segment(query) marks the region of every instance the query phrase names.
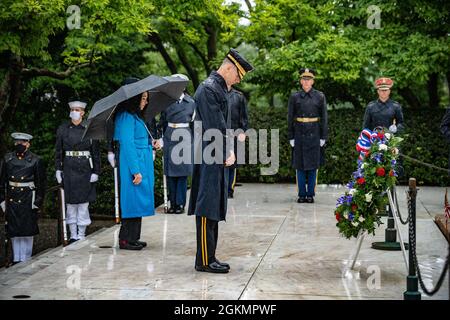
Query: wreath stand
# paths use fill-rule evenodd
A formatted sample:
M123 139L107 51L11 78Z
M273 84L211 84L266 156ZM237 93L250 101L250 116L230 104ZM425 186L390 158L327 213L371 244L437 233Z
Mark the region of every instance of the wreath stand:
M398 242L395 242L396 237L395 231L398 235L400 240L400 246L402 251L407 273L409 269L408 262L405 245L401 234L399 230L400 223L399 222L396 200L394 201L392 194L392 190L389 188L387 191L390 207L389 216L392 220L391 225L388 224L388 228L386 230L386 238L389 231L389 236L392 237L392 230L394 233L394 243L398 245ZM352 255L352 263L349 270L353 270L360 251L362 243L364 239L366 232L360 229L356 241L356 247ZM383 243L389 243L393 241L380 242ZM371 248L374 248L375 243L373 243ZM383 249L386 250L397 250L395 249ZM344 273L346 273L347 269ZM390 244L387 245L390 246Z

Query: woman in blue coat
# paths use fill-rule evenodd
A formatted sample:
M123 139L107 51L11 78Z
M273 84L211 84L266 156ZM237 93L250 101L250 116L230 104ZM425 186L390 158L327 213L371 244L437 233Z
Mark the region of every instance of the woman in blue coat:
M145 242L139 241L141 230L141 225L142 217L154 215L154 169L152 151L152 146L149 142L149 134L142 115L144 110L147 105L148 93L146 92L140 95L129 99L121 103L118 107L118 112L115 119L115 125L114 140L118 141L119 145L120 201L122 223L119 235L119 244L121 249L136 250L140 250L147 245Z

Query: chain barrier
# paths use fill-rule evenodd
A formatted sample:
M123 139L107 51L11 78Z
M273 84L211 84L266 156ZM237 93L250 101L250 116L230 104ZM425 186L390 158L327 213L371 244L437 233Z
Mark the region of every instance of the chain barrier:
M446 173L450 174L450 170L448 169L442 168L429 163L424 162L406 155L401 153L399 153L399 156L401 156L406 159L416 163L418 163L431 168L438 170L448 172Z
M423 281L416 253L416 240L414 232L414 224L410 222L409 226L410 248L413 258L413 260L419 281L420 287L422 288L423 292L430 296L434 295L441 287L447 271L449 264L449 260L450 254L447 254L447 256L443 271L440 275L435 287L430 290L426 287ZM412 208L411 196L409 192L407 192L408 210L408 220L411 216Z
M398 203L397 192L395 187L395 185L393 189L392 187L393 198L396 206L397 214L398 218L399 217L400 222L404 225L408 224L410 221L410 217L409 213L408 216L406 220L404 220L400 212L399 204Z

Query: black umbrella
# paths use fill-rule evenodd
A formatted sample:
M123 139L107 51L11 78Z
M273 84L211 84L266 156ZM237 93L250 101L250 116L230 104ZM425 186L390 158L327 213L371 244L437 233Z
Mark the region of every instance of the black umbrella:
M149 104L144 111L144 119L148 122L154 118L159 113L178 100L189 82L179 77L162 77L151 75L136 82L122 86L112 94L98 101L94 104L87 120L87 125L82 139L107 139L111 138L113 127L112 119L117 106L121 102L148 91L149 95Z

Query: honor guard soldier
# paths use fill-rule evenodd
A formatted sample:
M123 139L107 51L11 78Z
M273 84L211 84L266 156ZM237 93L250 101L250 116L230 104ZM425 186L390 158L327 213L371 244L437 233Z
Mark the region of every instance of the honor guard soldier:
M87 124L82 120L85 113L86 103L78 101L69 102L71 121L64 122L57 130L55 162L56 176L58 183L63 185L65 198L67 206L67 217L66 222L69 227L70 233L70 238L69 243L84 239L87 226L91 224L91 221L88 208L90 202L95 201L96 197L95 183L98 181L98 177L100 173L100 158L99 145L98 141L89 139L82 141L82 137Z
M236 131L237 130L243 130L239 134L235 135L234 147L234 151L237 158L237 142L244 142L246 137L245 134L248 128L248 118L247 101L243 93L233 88L232 88L228 95L228 99L229 105L231 112L231 128ZM236 177L238 164L236 163L228 168L229 174L228 198L234 198L234 189L236 182Z
M298 203L314 203L315 189L317 175L317 171L323 160L323 150L320 149L325 145L328 133L327 108L325 94L313 88L315 73L314 69L302 68L300 71L300 82L302 89L298 92L291 95L288 104L288 138L293 149L292 164L296 171L296 175L298 190Z
M166 110L161 113L160 122L160 126L163 131L164 173L167 177L169 193L170 205L168 213L180 214L184 212L186 202L187 184L188 176L191 176L193 171L193 138L191 125L194 119L195 113L195 100L185 91L178 101L169 106ZM187 143L187 141L178 141L180 136L184 139L190 138L188 148L183 148L179 153L173 154L174 148L178 143ZM187 162L175 163L173 157L178 157L189 160ZM174 76L189 81L188 77L182 74L175 74ZM190 150L190 155L183 155L184 150Z
M394 134L398 132L401 133L404 128L402 108L398 102L390 99L390 95L393 84L393 79L382 77L375 80L375 85L378 95L378 99L369 103L366 108L363 125L363 129L368 128L366 129L372 130L377 127L382 127L386 128Z
M213 129L219 130L222 134L223 150L221 159L208 164L203 158L200 164L195 163L193 172L188 215L196 215L197 244L197 251L195 263L195 269L202 272L223 273L229 272L230 266L226 263L220 262L215 256L218 239L218 222L226 219L228 192L228 168L236 161L232 143L225 143L230 139L227 135L227 129L231 129L231 116L227 99L227 95L233 84L239 83L247 72L254 68L234 49L230 49L226 57L217 71L212 71L208 78L197 88L194 98L196 103L196 121L201 121L202 129L200 133L196 131L194 135L201 134L199 150L195 150L195 155L202 154L210 148L213 141L201 141L206 130Z
M15 142L15 152L7 153L3 158L0 165L0 205L5 215L7 226L6 230L7 234L6 236L11 239L13 251L13 263L16 263L29 260L32 255L33 241L33 237L39 233L38 222L38 213L42 208L45 194L46 176L44 165L40 157L29 151L30 145L30 140L34 137L25 133L14 133L11 135Z

